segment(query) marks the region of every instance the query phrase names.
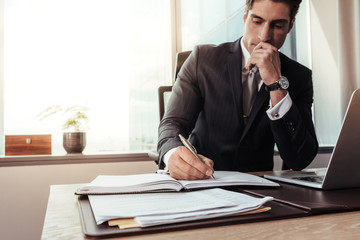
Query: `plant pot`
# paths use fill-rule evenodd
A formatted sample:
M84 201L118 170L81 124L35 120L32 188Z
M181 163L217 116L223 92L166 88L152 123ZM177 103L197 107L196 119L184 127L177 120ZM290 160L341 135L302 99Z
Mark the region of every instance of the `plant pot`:
M82 153L86 145L86 132L64 132L63 135L63 146L66 151L68 154L73 153Z

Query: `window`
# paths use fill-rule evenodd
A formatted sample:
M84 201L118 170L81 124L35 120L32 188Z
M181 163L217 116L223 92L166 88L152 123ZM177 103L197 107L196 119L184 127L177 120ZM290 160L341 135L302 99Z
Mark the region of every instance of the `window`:
M89 126L87 133L87 145L85 153L142 151L155 148L157 139L158 111L157 86L171 83L171 54L170 1L166 0L103 0L3 0L4 4L4 135L27 134L52 134L53 154L63 154L61 125L64 120L61 114L55 115L40 121L36 116L45 109L51 106L58 105L69 107L76 105L88 107Z
M0 111L0 135L29 134L52 134L53 154L65 154L62 144L62 131L63 115L59 114L40 121L36 116L47 107L58 105L65 107L76 105L88 107L89 126L87 133L87 146L84 153L128 152L133 151L138 152L156 149L159 120L157 92L158 85L170 85L172 78L172 59L174 46L180 42L179 51L192 50L195 44L217 44L237 40L243 33L243 13L245 6L245 0L108 0L0 0L3 7L0 20L3 33L0 39L0 47L4 49L0 68L4 68L4 75L0 77L1 104ZM280 51L308 67L312 68L310 49L308 1L303 1L297 18L296 25ZM181 20L176 27L177 36L172 38L175 13L180 15ZM321 130L320 143L327 142ZM321 120L321 114L316 118Z
M245 0L225 0L199 0L195 1L191 0L181 0L181 18L182 44L183 50L191 50L197 44L211 43L212 44L219 44L225 42L233 41L239 38L243 31L243 12L245 5Z

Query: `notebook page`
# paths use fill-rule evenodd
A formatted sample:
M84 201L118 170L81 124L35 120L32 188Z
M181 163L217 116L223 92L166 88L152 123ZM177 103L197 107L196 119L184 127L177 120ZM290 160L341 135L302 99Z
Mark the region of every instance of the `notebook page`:
M170 190L178 191L183 188L179 182L168 175L164 174L159 174L151 173L149 174L121 175L100 175L95 178L92 182L81 188L77 190L76 194L90 194L113 193L119 193L136 192L158 190Z
M183 188L191 189L203 187L209 187L232 186L240 185L245 186L279 186L279 184L271 181L251 174L234 171L215 171L213 175L214 175L215 180L210 178L202 180L192 180L190 181L184 180L178 181L185 187Z

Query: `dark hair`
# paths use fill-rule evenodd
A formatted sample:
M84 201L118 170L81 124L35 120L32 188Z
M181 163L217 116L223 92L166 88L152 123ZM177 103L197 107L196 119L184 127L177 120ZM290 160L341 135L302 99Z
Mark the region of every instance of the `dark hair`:
M270 1L277 2L282 2L286 4L290 7L290 12L289 17L290 15L290 20L293 20L295 17L298 11L300 4L303 1L301 0L272 0ZM255 1L256 0L246 0L246 10L251 10L253 5Z

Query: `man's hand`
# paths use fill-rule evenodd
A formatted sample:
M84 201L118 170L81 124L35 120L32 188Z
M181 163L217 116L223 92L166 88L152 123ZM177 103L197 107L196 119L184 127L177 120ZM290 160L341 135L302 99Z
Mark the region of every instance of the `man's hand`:
M211 177L214 171L213 166L213 161L201 155L198 156L204 160L205 164L198 160L187 148L183 146L178 146L175 151L170 157L168 163L168 169L170 173L170 176L176 179L183 180L190 180L205 179Z
M262 81L263 80L264 84L269 85L279 80L281 73L281 66L279 54L278 49L270 44L265 42L260 42L254 49L251 54L246 66L246 69L249 70L256 65L259 70ZM270 94L272 105L275 106L280 100L286 96L286 90L278 90L274 91L271 91Z
M251 54L246 66L247 70L249 70L256 65L259 69L260 74L262 79L267 86L275 82L280 78L281 74L281 68L279 54L278 49L270 44L265 42L260 42L254 49Z

